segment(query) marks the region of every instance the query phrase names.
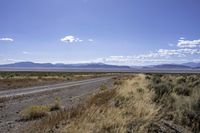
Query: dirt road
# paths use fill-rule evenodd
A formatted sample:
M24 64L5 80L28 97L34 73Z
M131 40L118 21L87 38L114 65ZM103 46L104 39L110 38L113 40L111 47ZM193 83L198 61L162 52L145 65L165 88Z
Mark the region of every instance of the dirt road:
M50 104L54 102L55 98L58 97L60 98L62 103L65 107L69 107L74 105L84 98L84 96L88 95L97 91L102 84L110 85L110 84L112 77L103 77L101 78L97 78L79 81L68 82L66 83L62 83L37 87L33 87L14 90L4 91L0 91L0 98L11 97L11 100L9 100L1 101L0 106L0 133L17 132L17 130L21 128L27 124L27 122L21 122L18 114L20 110L29 106L36 105Z

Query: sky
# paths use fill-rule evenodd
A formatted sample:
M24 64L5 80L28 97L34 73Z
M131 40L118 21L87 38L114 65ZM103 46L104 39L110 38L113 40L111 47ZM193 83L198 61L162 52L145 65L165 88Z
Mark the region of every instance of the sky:
M200 30L199 26L200 22L200 0L0 0L0 64L5 64L24 61L29 61L41 63L64 63L68 64L73 63L102 63L120 65L128 65L132 66L190 62L200 62Z

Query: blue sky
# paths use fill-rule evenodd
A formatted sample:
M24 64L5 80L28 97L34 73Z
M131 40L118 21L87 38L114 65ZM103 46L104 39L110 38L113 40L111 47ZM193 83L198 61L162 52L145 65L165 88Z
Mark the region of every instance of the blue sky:
M200 61L200 30L199 26L200 22L200 0L0 0L0 64L11 63L21 61L45 62L58 63L78 63L101 62L109 64L126 65L145 65L165 63L180 63L193 61L197 62Z

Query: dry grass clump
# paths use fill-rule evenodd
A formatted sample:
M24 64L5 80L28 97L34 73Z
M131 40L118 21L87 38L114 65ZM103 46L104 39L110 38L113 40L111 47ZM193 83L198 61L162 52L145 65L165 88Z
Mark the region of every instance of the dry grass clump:
M54 102L50 107L50 111L52 111L61 110L62 106L61 108L61 99L58 97L56 97Z
M107 90L108 89L106 85L101 85L100 88L101 91Z
M19 114L22 121L23 120L32 120L41 118L45 116L47 116L51 113L49 112L52 111L61 110L61 103L59 98L55 98L55 102L51 105L38 105L30 106L21 110Z
M116 79L114 83L114 85L122 85L122 80L118 79Z
M125 130L125 122L122 117L122 115L119 109L113 107L109 107L109 108L105 106L101 107L96 106L92 106L84 112L80 117L68 124L62 130L62 132L72 133L77 132L87 132L85 133L92 132L124 132Z
M21 111L20 111L19 115L20 114L21 119L26 120L31 120L41 118L48 115L48 113L50 110L48 106L31 106L27 108L26 108Z

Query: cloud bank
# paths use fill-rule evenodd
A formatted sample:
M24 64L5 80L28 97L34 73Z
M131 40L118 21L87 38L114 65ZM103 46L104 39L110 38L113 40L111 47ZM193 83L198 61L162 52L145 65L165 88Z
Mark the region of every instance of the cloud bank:
M159 49L145 54L126 56L112 56L101 58L96 59L96 62L100 62L114 64L118 64L137 65L148 65L164 63L182 63L192 61L198 61L194 59L198 59L199 61L200 55L200 46L199 48L200 42L200 38L199 40L195 40L189 41L191 40L185 40L183 37L178 40L178 42L177 47L173 49Z
M186 47L191 48L199 47L200 45L200 39L196 40L185 40L184 38L180 38L178 41L177 46L179 47L183 47L181 48L185 47L186 49Z
M0 41L6 41L13 42L15 40L11 38L0 38Z

